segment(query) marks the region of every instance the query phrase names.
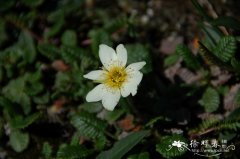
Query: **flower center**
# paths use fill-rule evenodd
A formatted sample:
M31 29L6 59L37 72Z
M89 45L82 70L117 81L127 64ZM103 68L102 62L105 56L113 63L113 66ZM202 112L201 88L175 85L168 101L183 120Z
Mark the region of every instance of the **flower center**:
M127 74L125 70L125 68L119 67L114 67L110 69L106 75L106 77L105 84L110 87L113 88L120 88L125 81L127 76Z

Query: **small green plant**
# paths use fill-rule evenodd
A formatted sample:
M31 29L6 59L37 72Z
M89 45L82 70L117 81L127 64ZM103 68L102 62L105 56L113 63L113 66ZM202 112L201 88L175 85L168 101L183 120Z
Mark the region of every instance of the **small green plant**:
M200 16L198 24L200 35L194 49L187 43L177 45L175 53L168 55L159 54L159 45L165 36L174 30L169 24L165 25L164 21L174 21L174 17L166 17L170 12L170 7L163 7L166 2L162 1L160 6L159 1L126 1L62 0L55 1L39 0L6 0L0 2L0 149L0 158L79 159L141 159L164 158L193 158L199 155L211 158L220 154L212 152L197 153L192 151L192 146L197 146L202 140L219 141L227 140L228 144L224 142L228 149L229 153L222 153L219 158L238 158L237 148L240 137L238 132L240 128L240 90L239 81L240 77L239 37L240 23L237 19L227 16L212 17L202 3L192 0L192 6ZM117 89L118 97L123 96L129 98L118 98L106 108L105 102L113 98L106 96L103 103L99 102L87 102L86 97L89 91L95 88L95 82L105 83ZM108 68L107 80L93 82L85 79L84 75L92 70L100 70L106 73ZM108 59L111 48L118 48L107 63L99 61L99 46L108 47L108 51L100 50L104 55L100 59ZM93 97L103 97L106 92L98 91ZM176 33L180 28L183 17L177 25ZM122 83L128 85L124 92ZM197 148L204 149L204 143ZM127 70L131 64L135 65ZM185 23L183 29L185 35Z

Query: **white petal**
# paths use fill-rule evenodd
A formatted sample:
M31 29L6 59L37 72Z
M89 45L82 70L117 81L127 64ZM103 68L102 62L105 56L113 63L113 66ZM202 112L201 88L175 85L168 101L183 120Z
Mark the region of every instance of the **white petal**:
M123 67L126 65L127 61L127 51L123 44L119 44L116 49L118 61L119 61L119 65Z
M99 56L102 63L104 67L108 70L109 70L109 69L113 63L113 62L117 60L117 56L115 51L110 47L104 44L101 44L99 47Z
M121 88L121 93L123 97L127 97L131 93L133 96L136 95L137 91L137 88L142 79L143 75L141 72L137 71L135 71L128 75L128 79L127 80L123 85Z
M104 80L105 79L105 75L107 72L103 70L94 70L96 71L92 71L82 77L93 80Z
M131 91L137 88L137 84L136 86L133 82L129 83L130 82L123 84L123 86L121 88L121 95L124 97L126 97L130 95Z
M104 93L101 93L105 90L105 86L102 84L100 84L98 85L87 94L86 98L87 102L93 102L100 101L102 98L102 94Z
M120 90L118 89L112 90L114 89L106 88L107 89L106 92L104 92L102 99L102 103L104 108L110 111L112 111L118 103L121 95L120 94Z
M128 71L126 72L138 71L147 63L144 61L141 62L133 63L127 66L126 70Z

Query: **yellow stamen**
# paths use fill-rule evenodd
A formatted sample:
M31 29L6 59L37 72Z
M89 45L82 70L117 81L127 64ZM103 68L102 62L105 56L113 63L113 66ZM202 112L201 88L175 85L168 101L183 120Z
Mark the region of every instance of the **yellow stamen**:
M117 66L116 66L112 68L111 68L106 75L106 80L104 82L105 84L111 88L112 88L116 89L121 87L122 85L126 80L127 74L125 70L125 68Z

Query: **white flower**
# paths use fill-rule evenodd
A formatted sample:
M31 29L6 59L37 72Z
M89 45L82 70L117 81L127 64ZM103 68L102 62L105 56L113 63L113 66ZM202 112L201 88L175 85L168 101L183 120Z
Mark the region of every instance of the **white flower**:
M130 95L134 96L137 92L137 88L142 79L143 74L139 71L147 62L139 62L130 64L126 68L127 58L127 51L125 47L121 44L117 45L116 51L110 47L102 43L99 47L99 56L101 61L103 65L102 70L98 70L92 71L84 76L84 78L90 79L95 81L99 83L96 87L87 94L86 99L89 102L96 102L102 100L102 104L105 109L112 111L118 103L121 96L126 97Z

